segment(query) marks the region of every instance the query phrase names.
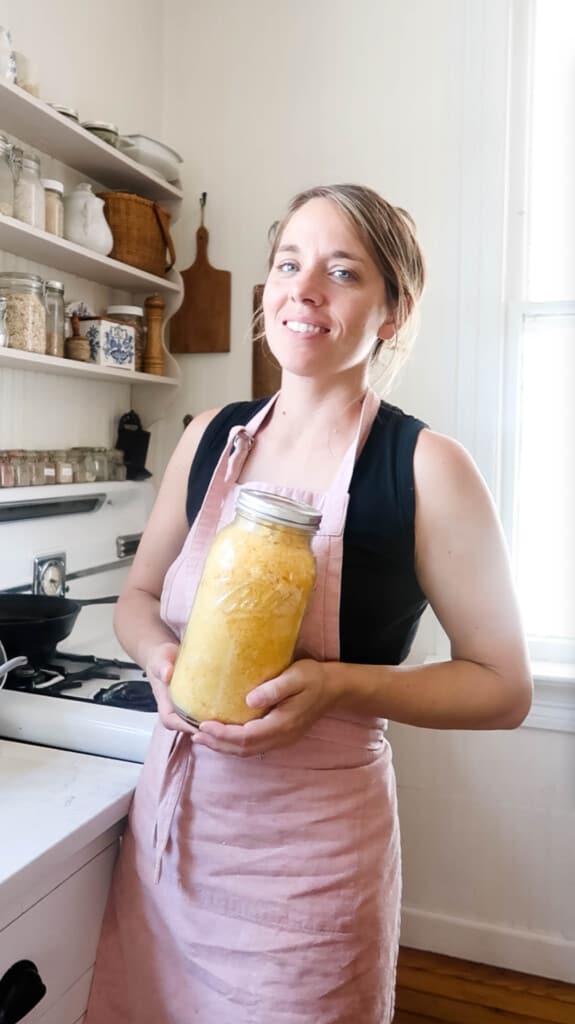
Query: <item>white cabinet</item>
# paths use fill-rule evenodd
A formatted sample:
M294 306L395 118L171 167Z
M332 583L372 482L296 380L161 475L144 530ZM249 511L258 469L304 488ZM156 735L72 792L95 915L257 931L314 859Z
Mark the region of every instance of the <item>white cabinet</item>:
M109 189L130 191L161 202L175 220L181 207L182 193L180 189L91 134L38 99L9 83L0 81L0 130L45 153ZM165 325L181 304L183 292L181 276L173 270L161 278L96 253L11 218L0 215L0 250L123 292L129 291L139 305L147 294L160 293L165 301ZM165 376L117 370L0 347L0 369L5 368L88 378L97 381L129 382L132 391L131 402L148 424L160 417L175 395L181 374L177 362L169 352L164 340Z
M73 1024L81 1018L86 1008L98 940L113 868L119 844L116 839L16 918L0 932L0 978L14 964L25 959L34 963L47 991L40 1001L23 1019L26 1024Z

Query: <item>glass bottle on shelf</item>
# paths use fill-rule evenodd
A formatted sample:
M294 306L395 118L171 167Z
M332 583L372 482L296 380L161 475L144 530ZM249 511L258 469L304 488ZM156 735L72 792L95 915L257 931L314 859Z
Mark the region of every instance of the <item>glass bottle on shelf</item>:
M45 195L40 174L40 161L35 155L16 150L15 155L15 166L16 176L14 196L14 216L33 227L43 230L45 229Z
M0 214L11 217L14 217L14 172L12 158L12 146L4 136L0 134Z
M64 187L62 182L52 179L42 179L42 184L45 194L45 230L50 233L59 237L63 237L64 231L64 208L63 197Z
M62 358L64 357L65 323L64 285L58 281L47 281L45 286L46 306L46 354Z

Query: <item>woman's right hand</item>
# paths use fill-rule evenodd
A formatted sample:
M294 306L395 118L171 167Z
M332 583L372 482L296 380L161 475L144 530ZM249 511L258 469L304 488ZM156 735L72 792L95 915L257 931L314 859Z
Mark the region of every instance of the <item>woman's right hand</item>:
M169 692L169 684L173 674L175 664L179 651L179 645L169 642L164 642L153 647L149 653L146 665L146 674L152 688L158 707L158 713L161 721L166 729L187 732L193 734L197 733L197 728L183 720L174 709Z

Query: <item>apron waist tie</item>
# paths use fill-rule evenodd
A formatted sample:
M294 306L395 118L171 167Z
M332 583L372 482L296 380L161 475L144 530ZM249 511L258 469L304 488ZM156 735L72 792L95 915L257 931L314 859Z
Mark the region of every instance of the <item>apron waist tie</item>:
M192 740L188 733L180 732L176 736L169 755L157 808L154 826L154 840L155 854L153 884L158 884L161 876L162 860L169 840L175 813L178 805L193 757Z

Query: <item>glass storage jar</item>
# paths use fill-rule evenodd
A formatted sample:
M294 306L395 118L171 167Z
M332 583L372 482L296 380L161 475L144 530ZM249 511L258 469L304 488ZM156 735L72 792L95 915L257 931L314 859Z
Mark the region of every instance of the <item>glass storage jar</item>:
M145 316L144 307L123 305L112 305L107 307L106 315L117 321L133 327L135 332L135 363L134 370L143 372L143 360L145 344Z
M27 451L26 456L29 464L30 482L30 486L40 486L45 483L44 470L44 464L42 458L42 453L34 451Z
M55 480L56 474L55 461L53 452L48 451L39 453L40 458L39 459L43 468L44 484L47 485L53 485L57 481Z
M170 684L170 695L175 708L182 718L193 723L209 720L240 724L262 715L263 710L248 707L245 699L248 692L263 681L273 678L290 665L309 596L315 580L315 560L310 543L322 517L316 509L283 497L250 489L242 489L237 498L235 520L219 532L210 548Z
M46 317L46 353L53 356L64 358L65 323L64 285L58 281L47 281L45 287Z
M96 447L87 450L93 460L96 481L108 481L108 466L107 449L103 447Z
M64 450L57 450L52 453L53 455L55 470L55 482L58 484L67 484L73 482L73 468L72 459L69 453Z
M44 230L45 226L45 194L40 175L40 160L32 154L25 154L19 149L15 155L15 164L14 217L36 228Z
M5 296L0 295L0 348L8 346L7 317L7 301Z
M12 146L4 136L0 134L0 214L12 217L14 216L14 174L12 156Z
M46 348L46 319L44 297L44 286L42 280L38 275L18 272L1 272L0 277L0 295L7 299L7 314L6 318L8 338L8 343L10 347L43 354Z
M30 466L25 452L21 450L12 450L7 453L9 459L12 465L14 473L14 486L21 487L30 486L31 477L30 470Z
M64 208L63 199L64 187L62 182L51 179L42 179L42 185L44 189L45 197L45 230L59 237L63 237L64 231Z
M108 480L117 482L126 480L127 476L127 468L124 462L124 451L117 449L109 449L107 453L108 463Z
M0 453L0 487L15 487L15 477L14 468L9 457L8 452L4 451Z

